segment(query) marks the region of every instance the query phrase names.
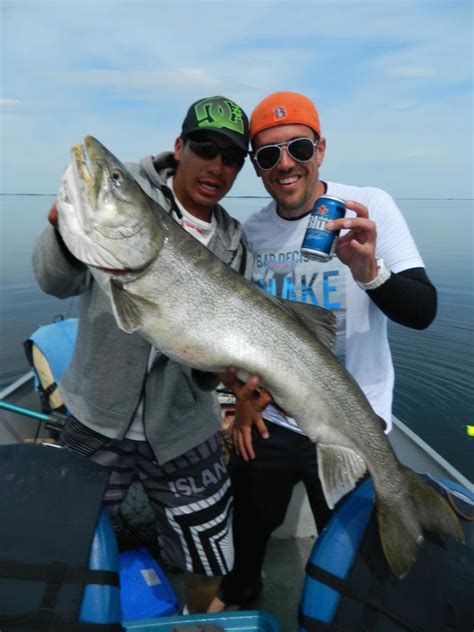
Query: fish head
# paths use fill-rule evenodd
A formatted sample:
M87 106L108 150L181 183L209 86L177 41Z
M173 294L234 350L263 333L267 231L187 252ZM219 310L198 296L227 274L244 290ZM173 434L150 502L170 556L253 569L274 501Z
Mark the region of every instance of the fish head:
M154 201L146 195L130 172L111 152L92 136L87 136L82 144L72 146L72 165L66 173L58 196L59 230L72 254L87 265L99 268L112 274L132 273L144 269L156 258L165 238Z

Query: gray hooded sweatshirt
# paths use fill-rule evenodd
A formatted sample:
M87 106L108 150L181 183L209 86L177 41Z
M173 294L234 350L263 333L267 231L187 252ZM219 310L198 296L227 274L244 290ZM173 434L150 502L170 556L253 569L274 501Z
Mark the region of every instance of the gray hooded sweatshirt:
M215 391L218 381L214 376L196 371L159 353L149 371L147 367L151 345L137 333L127 334L118 328L107 296L94 280L86 267L69 253L56 230L49 225L36 242L33 254L33 266L36 278L43 291L60 298L80 295L78 332L72 360L59 385L59 390L68 409L82 424L108 438L121 439L126 435L142 395L144 399L144 411L143 415L145 434L160 464L175 458L204 441L218 431L221 418ZM229 215L219 204L212 209L216 220L216 230L208 246L213 253L247 278L251 278L252 258L245 245L240 223ZM126 165L145 192L169 212L176 206L171 190L166 186L167 178L176 171L176 163L171 152L143 158L139 164L130 163Z

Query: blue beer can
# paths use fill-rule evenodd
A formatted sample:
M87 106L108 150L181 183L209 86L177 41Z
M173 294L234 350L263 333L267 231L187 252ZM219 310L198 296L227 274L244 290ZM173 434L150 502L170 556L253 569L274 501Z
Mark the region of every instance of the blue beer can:
M346 209L343 200L337 197L328 195L323 195L316 200L310 214L307 227L301 248L301 252L307 257L319 261L326 262L333 258L338 235L340 231L330 231L326 229L326 224L331 220L339 219L345 216Z

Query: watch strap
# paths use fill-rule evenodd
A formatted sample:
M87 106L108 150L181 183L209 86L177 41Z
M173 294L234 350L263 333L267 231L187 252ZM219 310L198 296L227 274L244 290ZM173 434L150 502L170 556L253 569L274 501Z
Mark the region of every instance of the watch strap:
M368 282L364 283L365 282L356 281L357 285L364 290L372 290L377 288L384 284L391 276L391 271L387 267L382 257L376 259L377 267L378 272L376 277L372 280Z

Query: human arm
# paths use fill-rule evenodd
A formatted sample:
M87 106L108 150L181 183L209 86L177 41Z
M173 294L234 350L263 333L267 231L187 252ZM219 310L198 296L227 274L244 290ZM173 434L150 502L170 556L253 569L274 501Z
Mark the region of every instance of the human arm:
M418 329L424 329L434 320L437 308L437 292L423 268L419 265L403 269L404 261L393 264L403 267L397 271L390 269L391 258L393 260L394 241L389 232L403 234L402 239L411 243L412 239L404 222L397 225L401 220L400 212L389 196L385 198L381 213L391 214L393 225L385 229L383 235L379 236L376 222L370 218L367 207L355 201L345 201L346 207L356 213L357 217L340 219L329 223L328 229L346 229L347 233L339 237L336 252L341 261L349 267L355 282L367 283L376 278L378 274L376 251L388 252L387 260L390 276L378 288L365 290L370 298L388 318L402 325Z
M419 330L424 329L430 325L436 316L437 308L437 293L436 289L429 279L424 268L412 268L396 273L392 273L387 281L377 288L366 291L371 299L388 318L399 324Z
M37 240L33 252L33 269L37 282L43 291L59 298L65 298L80 294L89 286L91 278L87 267L76 259L68 250L57 228L57 208L54 202L48 213L49 224Z

